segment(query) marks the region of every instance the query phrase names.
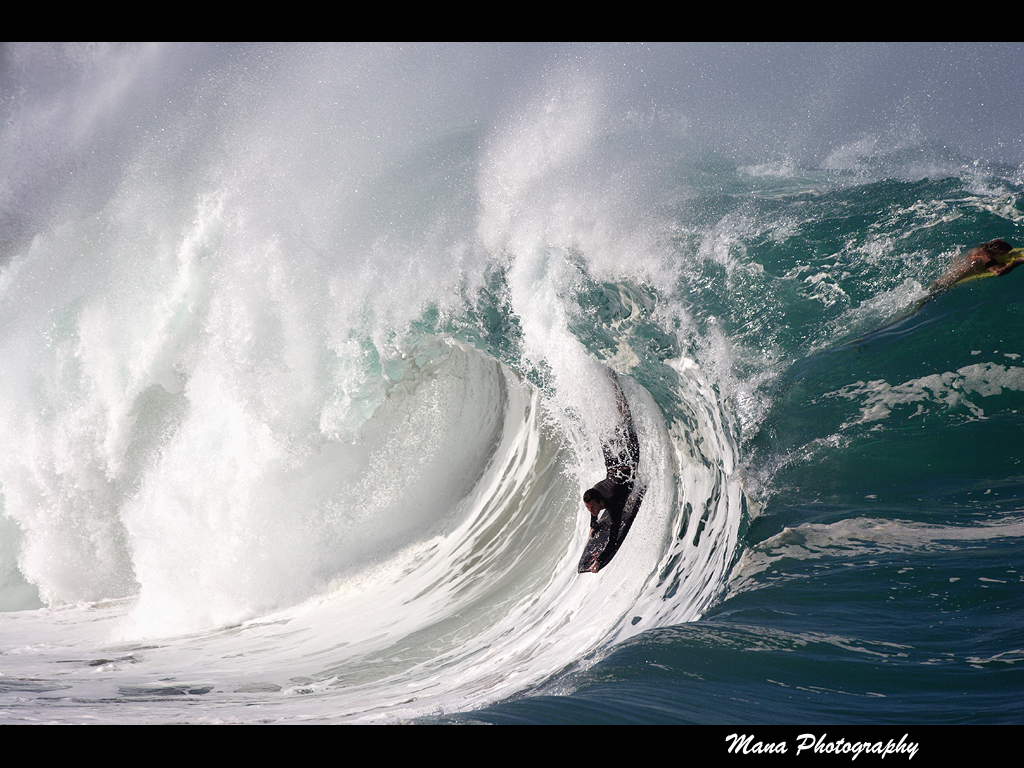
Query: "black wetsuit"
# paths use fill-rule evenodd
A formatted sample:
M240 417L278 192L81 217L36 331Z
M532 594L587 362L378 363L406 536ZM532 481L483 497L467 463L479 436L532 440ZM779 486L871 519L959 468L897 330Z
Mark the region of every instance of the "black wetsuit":
M636 469L639 459L639 445L628 407L623 402L624 414L623 422L616 430L614 438L603 446L604 457L607 470L606 478L595 484L592 488L604 499L607 515L592 517L591 526L592 530L591 535L599 528L605 525L610 525L608 552L614 553L625 504L634 488L636 480Z

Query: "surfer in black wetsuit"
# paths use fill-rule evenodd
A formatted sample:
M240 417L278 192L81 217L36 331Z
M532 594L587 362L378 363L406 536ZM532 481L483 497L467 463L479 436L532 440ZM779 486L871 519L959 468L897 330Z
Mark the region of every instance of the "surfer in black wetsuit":
M607 472L606 477L584 493L583 502L591 516L590 538L604 525L610 526L608 545L606 552L608 558L617 550L619 530L625 505L636 483L636 470L639 459L639 446L630 411L616 380L616 402L622 418L611 441L602 444ZM603 564L602 557L596 556L589 570L596 573Z

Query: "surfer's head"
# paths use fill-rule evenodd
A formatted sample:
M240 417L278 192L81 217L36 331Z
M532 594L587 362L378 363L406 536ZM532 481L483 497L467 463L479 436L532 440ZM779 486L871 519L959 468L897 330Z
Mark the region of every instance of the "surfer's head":
M975 247L970 253L975 255L975 260L979 260L978 257L984 257L986 265L997 263L997 259L1004 256L1012 250L1012 246L1008 243L1000 239L995 239Z
M1012 246L1004 240L998 239L994 239L994 240L984 243L981 247L994 256L1001 256L1013 250Z
M583 503L592 516L596 516L601 510L605 508L605 499L595 488L591 488L583 493Z

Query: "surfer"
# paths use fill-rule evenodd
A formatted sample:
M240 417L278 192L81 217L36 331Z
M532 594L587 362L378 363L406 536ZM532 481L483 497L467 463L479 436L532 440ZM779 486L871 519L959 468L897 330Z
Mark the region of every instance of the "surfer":
M607 473L605 478L583 493L583 502L591 516L590 538L594 537L604 526L609 526L608 545L604 553L595 553L588 570L596 573L618 548L618 538L624 510L636 483L636 470L639 459L639 444L633 425L630 410L617 380L613 379L616 389L616 403L621 418L612 439L602 445Z
M1004 240L996 239L974 247L958 257L947 273L933 283L928 292L933 295L950 287L959 282L977 277L1001 276L1006 274L1024 262L1024 250L1014 248Z
M956 284L979 278L1005 275L1024 262L1024 248L1014 248L1004 240L995 239L974 247L957 257L945 274L931 284L927 294L911 307L879 327L876 331L881 331L915 314L936 297Z

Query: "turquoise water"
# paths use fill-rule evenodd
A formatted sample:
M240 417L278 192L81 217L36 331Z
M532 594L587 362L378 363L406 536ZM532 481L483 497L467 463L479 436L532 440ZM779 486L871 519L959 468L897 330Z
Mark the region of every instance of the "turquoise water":
M993 237L1024 245L1024 182L1013 73L976 80L978 49L894 46L682 46L159 46L6 46L0 253L0 719L9 722L1020 723L1023 499L1021 431L1024 408L1024 270L955 287L920 304L957 254ZM620 372L639 432L645 501L623 549L600 575L575 573L588 525L579 494L604 474L600 446L617 419L605 366ZM1008 107L978 126L979 101L996 96ZM970 82L954 96L937 84Z

